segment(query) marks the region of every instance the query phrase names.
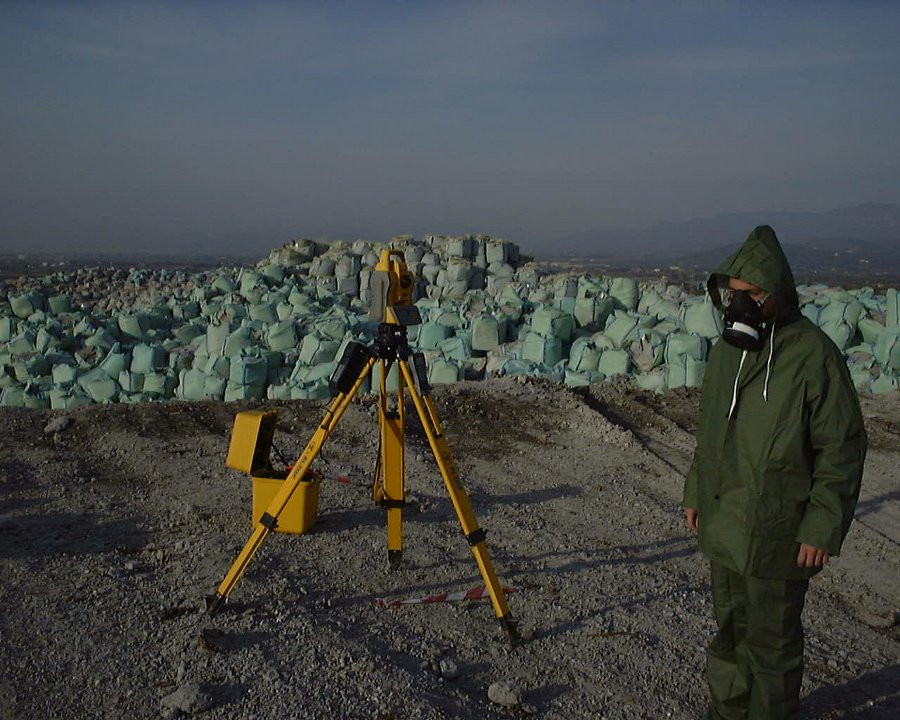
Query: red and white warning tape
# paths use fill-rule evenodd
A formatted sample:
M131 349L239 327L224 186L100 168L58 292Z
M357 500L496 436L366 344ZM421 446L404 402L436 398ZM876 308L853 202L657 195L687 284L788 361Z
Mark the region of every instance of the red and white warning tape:
M416 598L400 599L393 600L385 599L381 599L377 600L377 604L382 607L395 607L403 605L420 604L426 604L444 602L456 602L470 600L477 600L489 597L489 592L485 586L477 586L465 591L451 592L440 593ZM514 588L506 587L502 590L507 594L514 592Z

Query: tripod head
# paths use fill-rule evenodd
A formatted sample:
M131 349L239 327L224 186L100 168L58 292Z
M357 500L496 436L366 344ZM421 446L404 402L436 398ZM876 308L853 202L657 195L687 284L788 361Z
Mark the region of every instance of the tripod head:
M382 251L379 260L372 273L370 281L370 300L369 319L375 322L403 326L416 325L422 321L417 308L413 304L413 294L415 286L414 274L408 270L402 251L388 249Z

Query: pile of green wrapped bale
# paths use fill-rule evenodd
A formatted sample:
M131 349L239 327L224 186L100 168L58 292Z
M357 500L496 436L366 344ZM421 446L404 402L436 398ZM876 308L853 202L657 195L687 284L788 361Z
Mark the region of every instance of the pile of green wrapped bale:
M591 275L551 274L521 255L513 242L480 236L397 236L387 244L362 241L324 245L302 240L277 249L255 267L226 269L191 274L166 270L124 270L93 268L17 281L0 292L0 406L65 408L90 403L249 398L324 399L330 396L328 381L347 342L373 340L377 326L368 319L369 277L383 247L400 250L417 281L415 297L423 322L408 329L411 344L425 354L432 384L507 375L534 375L577 386L617 379L653 391L701 385L708 350L722 332L722 318L700 289ZM897 291L877 294L870 289L838 290L820 286L798 287L804 314L823 328L845 354L856 386L863 392L886 393L900 386L900 336ZM396 386L396 371L387 378L388 387ZM377 369L367 390L380 382Z

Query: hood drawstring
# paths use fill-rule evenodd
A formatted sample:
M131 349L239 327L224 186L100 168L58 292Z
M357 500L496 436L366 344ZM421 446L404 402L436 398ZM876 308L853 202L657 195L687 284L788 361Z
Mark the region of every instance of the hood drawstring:
M775 323L774 319L769 339L769 351L766 369L766 375L762 395L765 402L768 400L768 387L773 359L774 343ZM742 353L738 370L734 382L732 399L727 418L730 419L737 404L738 396L738 388L742 369L748 353L745 349Z
M773 358L775 325L775 321L774 318L769 338L769 346L770 344L764 387L762 395L765 402L767 402L767 390L770 377L772 362Z
M737 404L738 391L738 387L740 376L748 351L744 350L742 354L739 367L734 382L732 402L727 416L729 420Z

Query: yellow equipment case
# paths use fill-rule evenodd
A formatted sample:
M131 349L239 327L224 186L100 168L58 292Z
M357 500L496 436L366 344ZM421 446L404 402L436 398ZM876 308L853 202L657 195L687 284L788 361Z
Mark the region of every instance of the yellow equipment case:
M227 467L249 474L252 482L252 524L256 525L289 474L290 468L279 470L271 467L270 452L277 423L277 411L247 411L236 414L226 462ZM299 483L280 516L275 530L282 533L301 534L307 532L314 526L317 515L320 482L316 476Z

